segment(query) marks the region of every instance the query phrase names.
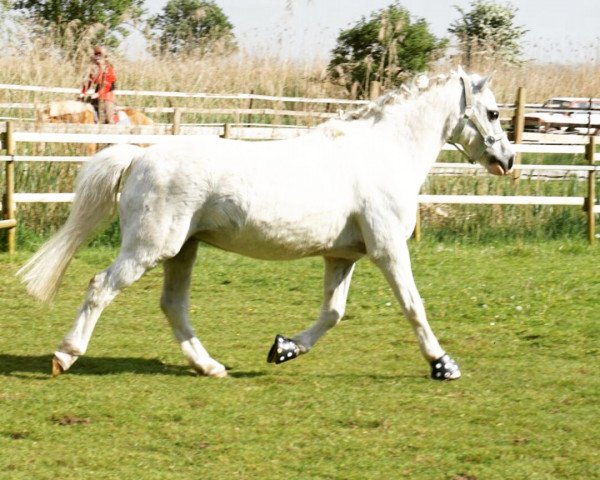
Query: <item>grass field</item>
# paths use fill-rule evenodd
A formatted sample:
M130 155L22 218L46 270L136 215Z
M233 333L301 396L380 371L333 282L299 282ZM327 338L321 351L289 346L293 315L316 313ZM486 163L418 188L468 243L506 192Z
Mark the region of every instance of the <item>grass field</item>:
M276 333L292 335L311 324L319 309L322 267L318 258L288 264L256 262L204 248L194 275L191 317L210 353L230 368L230 377L220 380L196 377L185 362L158 307L162 272L157 268L117 298L101 318L89 350L66 375L53 379L49 375L52 351L69 328L90 277L113 259L114 249L86 249L75 259L53 308L33 303L13 276L27 255L0 256L0 480L76 478L87 479L271 479L562 480L599 478L600 446L597 423L600 416L598 247L584 245L584 215L577 207L445 207L446 216L422 214L425 242L412 246L415 274L433 326L442 343L461 366L464 378L454 383L433 383L413 336L381 276L368 262L361 262L355 274L345 320L308 355L280 367L266 364L266 355ZM135 62L115 57L119 89L342 98L349 94L327 79L325 63L299 65L272 57L237 57ZM526 102L541 102L552 96L596 96L600 88L600 64L579 65L534 65L496 68L493 88L500 103L514 102L518 87L526 87ZM30 53L0 56L0 82L77 88L86 66L67 63L38 47ZM429 180L426 193L580 195L584 184L569 180L548 182L455 178ZM26 249L63 223L67 205L21 205L19 211L19 250ZM19 165L16 191L71 191L75 165ZM159 97L122 97L118 103L138 106L247 107L248 103L168 101ZM45 102L58 99L51 93L1 91L1 102ZM252 108L291 108L299 106L256 102ZM113 227L101 242L109 244L119 237Z
M600 293L599 250L580 243L557 242L462 245L425 242L412 246L414 271L432 323L441 342L460 364L464 378L454 383L437 383L428 379L428 367L419 355L416 341L379 273L366 260L360 263L353 279L346 319L306 356L278 367L264 362L275 333L293 335L313 322L320 304L321 260L313 259L289 263L257 262L204 247L195 270L191 304L194 323L208 350L230 368L230 377L220 380L196 377L186 364L158 307L162 273L158 267L117 298L100 319L88 353L66 374L53 380L49 375L51 352L69 328L90 276L110 262L115 252L109 249L86 249L75 258L53 308L37 304L28 298L13 275L27 255L0 256L0 479L92 478L97 479L400 479L504 480L509 479L597 479L600 447L597 425L600 409L598 298Z

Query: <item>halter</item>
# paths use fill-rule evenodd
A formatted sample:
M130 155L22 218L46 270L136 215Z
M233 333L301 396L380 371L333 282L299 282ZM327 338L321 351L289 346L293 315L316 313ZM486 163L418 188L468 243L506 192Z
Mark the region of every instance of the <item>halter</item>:
M457 142L470 121L482 138L486 147L491 147L497 142L501 140L506 136L505 131L495 135L488 134L473 110L473 97L470 85L470 81L467 76L461 73L460 78L463 87L465 98L465 110L461 119L460 119L448 141L452 145L467 158L468 161L472 164L476 162L471 158L462 145Z

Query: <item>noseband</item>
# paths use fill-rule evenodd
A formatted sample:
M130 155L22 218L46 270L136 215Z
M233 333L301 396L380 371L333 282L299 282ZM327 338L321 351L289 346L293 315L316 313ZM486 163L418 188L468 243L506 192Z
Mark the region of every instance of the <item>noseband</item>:
M503 132L491 136L482 125L473 108L473 96L469 79L464 74L460 74L460 79L463 87L465 98L465 109L462 118L460 119L448 141L452 145L465 156L471 164L476 162L471 158L462 145L458 143L465 129L470 122L475 129L481 136L486 147L491 147L497 142L503 139L507 135Z

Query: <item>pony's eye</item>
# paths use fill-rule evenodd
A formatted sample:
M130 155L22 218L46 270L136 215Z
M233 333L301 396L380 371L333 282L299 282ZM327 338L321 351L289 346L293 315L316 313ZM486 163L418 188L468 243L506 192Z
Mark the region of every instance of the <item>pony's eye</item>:
M489 121L494 121L498 119L499 117L499 111L495 110L488 110L488 117Z

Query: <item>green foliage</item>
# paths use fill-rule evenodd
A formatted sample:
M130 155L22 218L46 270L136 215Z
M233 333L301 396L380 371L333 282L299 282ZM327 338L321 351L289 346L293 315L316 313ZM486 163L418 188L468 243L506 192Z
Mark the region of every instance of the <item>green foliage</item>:
M235 44L232 25L219 6L213 0L169 0L162 13L149 18L148 25L150 31L147 35L151 43L151 50L158 55L198 55L202 56L212 52L222 53L230 51L235 48Z
M500 61L511 64L520 63L522 54L520 42L526 31L523 27L514 25L514 21L517 10L508 4L503 6L488 0L476 0L471 3L471 11L466 11L459 7L455 7L462 15L461 19L454 22L448 30L458 38L464 64L469 68L478 58L490 61Z
M88 351L66 375L53 379L49 376L52 351L69 328L91 277L112 262L116 251L86 248L72 262L57 300L51 308L32 302L13 274L27 257L0 255L0 479L17 480L64 478L187 480L198 477L210 479L403 479L426 480L457 479L595 479L597 474L600 375L596 374L599 346L597 248L589 248L582 242L521 243L513 241L491 246L424 243L412 246L413 269L435 333L462 368L463 379L449 384L430 381L411 327L405 322L381 273L367 261L358 263L350 291L346 318L305 356L277 367L264 361L276 332L292 335L309 326L318 313L321 294L322 263L319 258L292 262L261 262L202 247L191 285L191 319L208 351L231 368L229 379L197 378L188 367L158 305L162 280L160 266L121 293L101 317Z
M144 12L143 8L144 0L68 0L64 1L50 0L15 0L13 4L13 8L20 11L38 27L38 35L48 37L49 32L55 45L71 54L76 51L81 43L85 43L85 48L94 43L103 44L113 48L118 46L122 38L128 35L128 31L125 27L127 22L137 22Z
M380 81L385 88L399 85L410 74L426 70L431 63L442 55L447 45L447 39L439 39L429 32L427 23L422 19L412 20L408 10L395 3L384 9L372 13L369 19L364 17L353 27L342 31L338 37L336 46L332 53L329 69L331 77L346 86L348 90L357 89L357 94L368 92L369 81Z

